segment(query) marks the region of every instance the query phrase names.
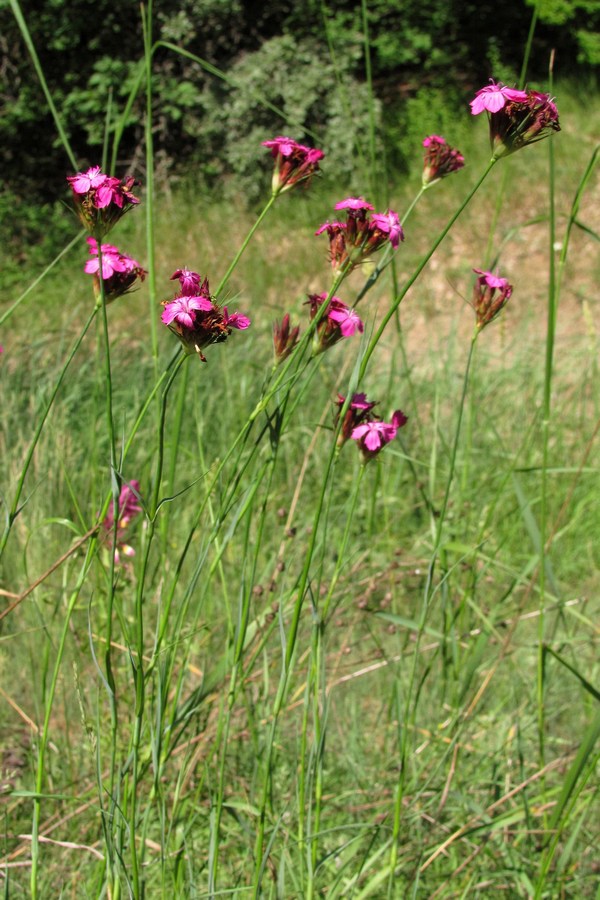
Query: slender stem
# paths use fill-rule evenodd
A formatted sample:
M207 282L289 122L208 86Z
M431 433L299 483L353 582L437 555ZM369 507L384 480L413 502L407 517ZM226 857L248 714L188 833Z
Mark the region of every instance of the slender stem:
M158 338L156 308L156 276L155 253L154 212L154 164L153 141L153 90L152 67L153 56L152 43L152 0L147 0L146 10L142 5L142 20L144 47L146 94L145 140L146 156L146 246L148 269L149 309L151 332L151 340L155 377L158 378Z
M216 296L219 297L247 247L254 234L277 199L278 194L272 194L245 238L243 242L235 256L221 280L216 290Z

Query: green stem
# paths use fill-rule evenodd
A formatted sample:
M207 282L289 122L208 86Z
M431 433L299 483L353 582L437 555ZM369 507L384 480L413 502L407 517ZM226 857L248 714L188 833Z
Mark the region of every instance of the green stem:
M245 238L243 242L220 282L216 290L216 296L219 297L247 247L254 234L262 222L277 199L278 194L272 194Z

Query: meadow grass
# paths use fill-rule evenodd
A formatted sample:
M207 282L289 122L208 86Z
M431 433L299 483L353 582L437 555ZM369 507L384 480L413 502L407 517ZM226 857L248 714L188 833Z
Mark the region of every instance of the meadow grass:
M82 238L3 323L0 364L3 525L1 649L2 676L5 896L142 897L486 897L496 890L515 897L597 897L598 573L597 435L600 419L597 383L597 182L582 180L594 152L593 113L558 88L563 133L554 137L555 249L549 250L548 146L529 147L496 165L400 305L397 299L484 170L489 156L485 123L460 121L468 167L425 192L406 224L406 241L359 307L366 332L313 357L307 343L273 371L271 324L287 310L307 328L306 295L329 287L326 241L312 234L350 187L325 178L277 199L218 297L251 316L253 327L206 351L207 363L177 356L172 334L155 325L174 269L187 264L220 284L258 213L196 196L193 180L153 197L149 223L137 209L119 224L113 239L144 264L151 235L153 275L141 290L98 310L60 383L59 377L94 307ZM352 443L335 452L334 399L355 389L379 400L382 417L400 406L410 420L377 460L363 467ZM497 266L515 286L502 316L473 341L472 268ZM139 480L143 512L127 530L136 556L115 565L112 534L95 528L122 486ZM407 210L419 186L415 179L392 183L380 204ZM559 302L551 370L545 365L548 291ZM342 284L347 301L359 294L370 271L364 267ZM13 516L9 515L37 427L39 435ZM387 315L390 321L375 346L372 336ZM550 253L557 253L554 281L548 278Z

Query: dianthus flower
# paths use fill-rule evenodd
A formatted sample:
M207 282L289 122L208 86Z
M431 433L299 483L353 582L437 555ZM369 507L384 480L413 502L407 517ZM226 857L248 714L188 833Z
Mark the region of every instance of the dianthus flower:
M458 150L451 147L444 138L438 135L429 135L423 141L423 147L425 148L424 165L422 180L423 187L427 187L440 179L464 167L464 157Z
M395 250L404 239L404 233L397 214L389 209L386 213L375 213L369 218L369 213L373 210L373 206L361 197L351 197L336 204L335 210L346 210L347 216L345 222L327 222L320 226L314 234L319 235L327 231L330 244L329 250L332 267L336 270L345 267L348 272L366 260L389 241Z
M128 557L135 556L135 551L131 546L125 543L125 532L131 521L142 509L139 500L140 483L133 479L130 483L123 485L119 496L117 522L116 528L117 532L115 554L115 563L119 565L121 554ZM114 512L112 503L102 523L103 530L108 534L114 529Z
M323 352L343 338L350 337L357 332L363 333L364 327L363 322L355 312L349 308L338 297L333 297L329 302L326 312L320 316L316 331L315 346L315 353ZM310 307L310 319L314 320L320 308L327 298L326 293L308 295L307 303Z
M346 410L339 433L338 442L338 446L342 446L347 440L351 438L353 430L360 424L368 418L369 414L376 404L376 402L369 401L364 393L354 393ZM339 418L346 401L345 397L339 394L336 402L337 410L333 422L337 425Z
M480 269L474 268L473 271L480 276L474 285L473 296L473 307L476 313L477 327L480 331L495 318L508 301L512 293L513 288L506 279Z
M72 189L77 213L84 226L96 237L100 238L107 234L121 217L126 212L140 201L132 192L132 188L137 183L133 177L128 177L122 180L102 173L99 166L95 166L82 173L66 177Z
M147 273L136 260L123 253L114 246L109 244L101 244L102 268L102 278L106 303L111 302L128 291L134 284L138 278L143 281ZM91 258L85 263L84 272L94 275L94 290L97 297L101 295L100 284L100 262L97 241L92 237L88 237L87 241Z
M300 330L299 326L291 327L289 314L287 312L279 323L277 320L273 325L273 340L275 359L277 363L281 362L289 356L297 342Z
M393 413L391 422L387 423L376 419L370 419L360 424L354 428L351 434L351 438L356 441L361 452L365 463L377 456L384 446L395 438L398 430L406 424L407 418L401 410L397 410Z
M272 180L272 194L276 195L293 187L300 182L308 182L319 169L319 162L324 158L324 154L321 150L305 146L288 137L279 136L271 140L262 142L262 145L268 148L276 162Z
M482 89L471 103L472 112L475 116L485 109L488 113L492 157L496 159L514 152L530 144L538 141L560 130L557 107L548 94L532 90L520 91L506 88L499 84ZM488 99L493 95L485 92L493 91L494 101Z
M202 361L206 361L202 351L206 346L227 340L233 329L244 330L250 326L250 318L236 312L229 314L227 307L221 308L211 296L207 277L202 280L198 274L184 268L176 271L171 278L180 280L181 290L174 298L162 302L164 310L160 318L181 341L187 354L196 352ZM187 292L195 289L195 293Z

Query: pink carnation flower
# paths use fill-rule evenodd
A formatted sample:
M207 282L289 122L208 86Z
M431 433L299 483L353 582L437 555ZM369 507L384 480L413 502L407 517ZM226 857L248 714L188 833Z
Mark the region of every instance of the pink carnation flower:
M195 324L195 311L208 311L212 310L212 302L204 297L186 295L182 295L169 302L166 303L164 311L161 315L161 319L164 324L168 325L175 321L191 330Z
M396 410L392 416L392 421L388 423L377 420L369 420L358 425L352 432L351 436L357 443L366 462L375 457L385 445L395 438L398 430L406 424L407 418L401 410Z
M371 241L377 231L386 236L394 249L398 248L400 241L404 241L404 233L397 214L389 210L384 214L379 214L375 213L371 218L371 224L376 227L372 230Z
M328 305L327 311L320 316L317 326L315 345L315 353L323 352L343 338L351 337L357 332L363 333L364 327L363 323L359 316L337 297L332 297ZM321 307L328 297L326 293L308 295L308 305L310 305L310 319L313 320L317 315Z
M143 281L147 273L135 259L123 253L115 246L108 244L101 244L102 264L102 277L105 299L107 303L111 302L128 291L134 284L138 278ZM87 237L89 252L92 257L84 264L84 272L94 275L94 290L97 296L101 295L100 282L100 262L97 241L92 237Z
M511 297L513 289L508 280L481 269L474 268L473 271L479 276L473 289L473 306L475 310L477 322L477 327L480 331L495 318Z
M118 501L117 534L115 553L115 563L119 566L121 554L129 558L135 556L135 551L130 545L125 543L125 532L131 521L143 510L139 500L140 483L133 479L130 483L123 484ZM102 527L107 534L113 530L114 524L114 515L112 503L102 523Z
M125 212L140 202L132 193L132 189L136 182L132 176L122 180L102 173L99 166L88 169L85 173L78 173L73 176L67 176L67 180L73 191L73 196L77 213L84 226L96 237L100 238L108 233Z
M451 147L444 138L438 135L430 135L423 140L423 146L425 150L424 167L422 179L423 186L426 187L438 180L464 167L464 157L459 151Z
M354 198L356 197L350 197L335 204L335 209L338 210L347 209L357 211L373 211L374 207L362 197Z
M484 111L495 113L502 109L508 101L515 102L523 102L527 100L527 92L515 89L508 88L500 82L496 83L490 78L490 84L476 92L475 98L470 103L472 115L477 115Z
M68 176L67 180L76 194L85 194L92 190L98 188L106 181L107 177L101 170L99 166L89 168L85 173L78 173L74 176Z
M262 145L271 150L271 154L276 161L272 181L272 194L276 195L293 187L300 182L309 182L313 175L318 172L320 162L324 157L324 153L316 148L310 148L297 142L289 137L280 136L270 140L262 142Z
M351 438L353 430L360 424L368 418L369 414L377 403L368 400L366 394L362 393L355 393L352 397L351 401L346 411L340 430L337 443L341 447L347 440ZM340 414L345 404L345 397L339 394L336 402L337 408L337 413L334 421L337 426Z
M161 316L162 322L174 332L181 341L187 354L197 353L202 361L206 361L202 351L205 346L227 340L233 329L245 331L251 324L248 317L237 312L230 314L225 306L222 310L211 295L207 277L202 282L200 275L184 267L175 271L172 279L180 279L181 291L173 299L163 301L164 310ZM186 293L193 288L196 294Z

